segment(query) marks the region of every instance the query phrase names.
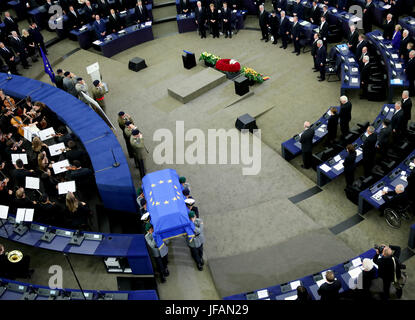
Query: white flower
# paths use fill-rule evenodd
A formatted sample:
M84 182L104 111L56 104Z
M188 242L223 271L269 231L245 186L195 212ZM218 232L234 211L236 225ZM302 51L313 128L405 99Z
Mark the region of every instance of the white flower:
M238 62L237 61L233 59L231 59L230 62L230 64L234 64Z

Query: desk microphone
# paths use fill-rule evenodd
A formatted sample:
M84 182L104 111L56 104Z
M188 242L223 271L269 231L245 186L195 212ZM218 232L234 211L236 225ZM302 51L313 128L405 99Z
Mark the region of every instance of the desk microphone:
M11 72L9 70L8 72L7 75L8 73L7 80L11 80L12 78Z
M120 163L116 161L115 155L113 151L113 149L111 149L111 151L113 156L114 164L113 162L113 167L119 167L120 165Z

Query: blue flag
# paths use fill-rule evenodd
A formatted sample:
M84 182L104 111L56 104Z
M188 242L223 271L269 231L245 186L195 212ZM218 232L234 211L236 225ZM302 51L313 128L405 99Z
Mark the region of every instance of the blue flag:
M53 84L54 82L55 84L55 76L51 66L48 59L44 53L41 47L39 47L41 54L43 60L45 73L47 73L49 76Z

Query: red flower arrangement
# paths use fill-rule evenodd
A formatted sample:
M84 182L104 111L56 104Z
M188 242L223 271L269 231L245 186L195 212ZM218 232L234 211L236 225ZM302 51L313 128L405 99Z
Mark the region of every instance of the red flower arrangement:
M232 59L221 59L216 62L215 68L221 71L228 72L239 72L241 67L239 62L235 61L234 63L230 63Z

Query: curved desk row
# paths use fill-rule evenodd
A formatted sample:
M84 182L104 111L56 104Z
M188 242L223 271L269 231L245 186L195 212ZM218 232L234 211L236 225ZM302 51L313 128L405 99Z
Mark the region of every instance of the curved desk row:
M101 118L87 105L64 91L43 82L14 75L11 80L7 80L7 74L0 72L0 88L3 88L6 94L12 96L22 99L29 95L31 96L33 101L40 101L46 104L58 117L61 121L67 125L83 144L87 151L95 172L96 184L104 206L109 209L131 212L137 212L136 193L131 174L123 150L113 132ZM115 160L120 163L120 167L112 167Z
M7 220L0 219L0 237L5 238L23 244L39 248L51 250L65 253L89 255L107 258L118 258L120 267L109 268L109 262L107 266L108 272L115 272L130 273L144 275L153 275L153 270L144 235L140 234L107 234L92 232L84 232L77 234L75 230L54 227L34 222L27 224L27 230L22 230L20 225L15 223L15 216L9 215Z
M366 34L368 40L372 45L376 47L377 53L381 56L386 67L388 78L388 103L392 103L393 96L393 92L395 88L399 88L403 90L404 88L408 87L409 83L407 79L406 75L404 71L404 61L399 57L398 50L394 49L391 44L391 41L384 39L381 31L377 30Z
M303 131L301 133L297 134L290 139L286 141L281 144L282 156L288 161L301 154L301 143L299 142L300 136ZM334 107L329 107L329 109L324 113L320 119L313 123L311 127L315 129L315 135L313 139L313 146L317 144L326 136L327 132L327 125L329 116L328 111ZM339 107L335 107L339 112Z
M80 290L72 289L51 289L45 286L35 285L30 284L17 281L0 278L0 300L83 300L86 298L88 300L159 300L155 290L120 291L108 291L88 290L84 290L85 298L82 293Z
M348 48L347 44L336 45L336 49L340 57L341 61L341 95L346 95L346 90L360 90L360 75L358 62L354 54Z
M370 249L370 250L349 261L337 265L318 273L301 278L291 282L258 290L251 292L234 295L222 298L225 300L294 300L297 294L296 289L299 284L306 288L313 300L320 300L320 297L317 292L318 288L323 282L325 271L330 270L334 271L336 278L340 280L342 287L339 293L356 288L356 280L358 276L360 267L364 258L372 259L375 254L375 249Z
M389 191L394 190L397 185L402 184L405 188L408 184L406 178L413 170L408 164L415 159L415 149L411 154L394 169L388 174L371 186L359 193L359 204L358 209L360 214L363 214L370 210L372 207L378 209L386 202L383 199L380 194L383 188L387 187ZM402 172L405 172L405 175L402 175Z
M339 153L339 154L323 163L317 167L317 185L321 187L322 186L340 176L344 171L343 162L347 154L346 148ZM375 128L375 132L378 134L382 127L382 122L385 118L390 120L394 113L394 105L389 105L385 104L381 111L372 124ZM364 133L352 143L354 144L357 154L355 162L357 165L363 158L361 147L366 137L365 133Z

